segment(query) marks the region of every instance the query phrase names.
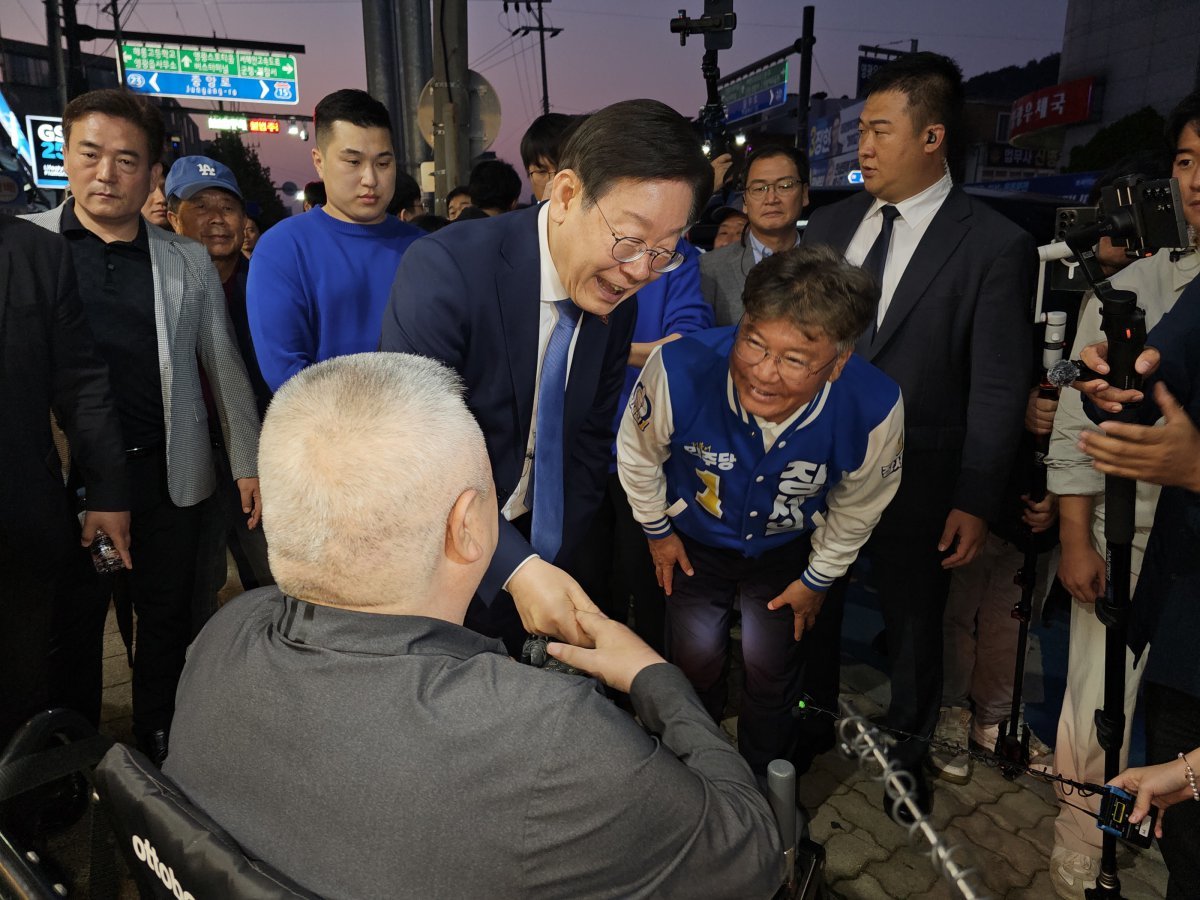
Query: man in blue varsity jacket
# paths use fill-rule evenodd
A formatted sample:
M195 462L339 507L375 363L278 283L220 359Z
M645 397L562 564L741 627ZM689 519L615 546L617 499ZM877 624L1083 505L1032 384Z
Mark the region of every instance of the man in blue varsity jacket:
M689 677L713 718L720 719L726 698L721 676L734 597L740 594L745 687L738 728L740 750L759 775L773 758L795 756L801 733L791 711L799 696L807 642L801 638L814 627L828 588L847 571L899 486L903 444L903 413L899 387L884 374L852 353L854 342L874 318L879 292L870 276L844 262L828 248L799 248L772 256L750 271L744 293L745 314L738 325L695 334L665 345L650 357L630 400L618 437L618 471L635 516L644 528L667 601L668 655Z

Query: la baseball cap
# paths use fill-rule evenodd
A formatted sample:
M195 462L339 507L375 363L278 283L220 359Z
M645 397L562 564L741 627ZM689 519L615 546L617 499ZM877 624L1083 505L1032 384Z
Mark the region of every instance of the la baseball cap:
M219 161L203 156L183 156L172 165L165 181L165 193L168 197L175 196L182 200L188 200L200 191L209 188L218 188L228 191L240 199L244 199L234 175L228 167Z

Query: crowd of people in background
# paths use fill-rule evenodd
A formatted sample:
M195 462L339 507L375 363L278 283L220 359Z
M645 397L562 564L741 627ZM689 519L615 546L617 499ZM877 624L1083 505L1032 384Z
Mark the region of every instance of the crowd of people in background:
M114 602L133 669L133 732L139 748L245 848L319 893L434 895L451 883L458 893L645 896L770 895L781 878L781 851L761 789L771 759L789 758L802 776L835 743L831 718L794 716L797 702L837 709L845 595L855 572L878 596L892 694L882 725L898 737L893 753L912 778L909 802L883 792L882 806L902 823L933 809L932 778L963 784L1013 712L1014 573L1033 534L1072 598L1067 694L1056 734L1032 737L1030 765L1080 781L1105 780L1092 712L1103 703L1103 628L1093 610L1104 589L1104 466L1139 478L1125 748L1140 681L1146 688L1149 768L1121 776L1143 816L1153 798L1175 898L1200 885L1200 671L1194 651L1197 466L1194 245L1140 258L1100 241L1111 285L1135 292L1151 331L1141 432L1094 424L1134 396L1095 380L1053 402L1042 395L1031 311L1038 256L1031 236L955 182L963 100L959 66L943 56L914 52L873 76L858 129L864 191L810 213L808 160L790 144L765 142L740 158L705 158L690 122L655 100L621 101L587 116L541 115L519 145L532 202L509 161L482 158L434 210L397 158L388 110L363 90L335 90L315 106L313 165L302 212L262 230L232 170L203 154L162 163L163 121L145 99L113 89L77 96L63 113L69 199L25 223L0 220L0 245L11 271L0 387L17 437L5 437L0 602L0 742L42 706L69 706L99 724L104 616ZM1098 797L1065 799L1055 827L1050 876L1060 897L1080 898L1099 873ZM1162 171L1177 178L1193 240L1200 231L1200 94L1173 112ZM1098 300L1089 294L1078 313L1073 351L1104 373ZM585 682L515 666L543 634L550 658L601 679L616 705ZM347 868L329 832L352 840L403 834L409 852L371 854ZM1029 499L1034 439L1049 434L1049 494ZM479 865L453 864L441 832L467 826ZM732 630L740 631L744 680L731 706L728 657ZM90 553L103 532L121 561L118 574L98 572ZM246 594L217 612L231 556ZM719 726L736 715L736 749Z

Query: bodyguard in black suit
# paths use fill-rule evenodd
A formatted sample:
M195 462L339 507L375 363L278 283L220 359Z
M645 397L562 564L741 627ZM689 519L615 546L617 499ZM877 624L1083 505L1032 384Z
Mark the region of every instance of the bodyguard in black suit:
M109 388L107 368L95 353L79 299L75 272L64 239L23 221L0 215L0 419L4 424L0 439L0 747L23 720L47 703L47 657L55 576L72 554L87 554L78 544L90 544L98 527L108 533L129 563L129 503L120 430ZM87 491L88 509L82 536L64 483L61 462L51 435L51 409L70 441L73 462Z
M905 410L905 449L901 487L867 546L884 619L892 681L888 726L927 738L937 722L942 684L942 617L950 569L969 563L979 551L996 512L1019 439L1030 370L1030 304L1037 252L1029 235L952 184L949 167L962 107L961 73L953 60L920 52L881 68L872 81L859 124L859 159L867 192L814 213L804 235L805 243L826 243L845 253L848 260L872 270L883 286L877 325L861 337L855 350L901 384ZM914 771L922 801L928 806L928 790L919 768L929 748L926 739L910 739L897 745L900 760ZM812 692L827 703L836 692L836 660L813 672ZM841 610L831 609L824 623L836 652Z

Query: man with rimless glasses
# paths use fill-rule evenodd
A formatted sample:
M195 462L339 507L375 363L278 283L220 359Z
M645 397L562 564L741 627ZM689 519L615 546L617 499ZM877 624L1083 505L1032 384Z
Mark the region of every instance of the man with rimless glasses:
M875 315L879 292L871 278L827 248L797 248L769 257L749 272L744 293L745 312L738 325L701 332L662 346L650 357L632 397L618 435L618 471L636 519L642 524L667 601L668 658L684 671L714 719L721 718L726 699L722 676L734 597L740 593L745 686L738 725L739 749L760 777L773 758L795 758L800 740L799 723L791 714L800 695L804 661L826 590L849 568L899 486L903 443L903 412L899 388L887 376L852 353L855 340Z
M683 262L675 246L708 199L713 174L686 119L658 101L634 100L614 104L590 116L568 139L542 205L491 219L455 224L415 243L398 270L383 325L381 349L425 355L445 362L465 379L468 405L483 429L500 504L499 545L466 616L466 626L505 641L511 653L519 655L526 632L554 635L576 645L590 642L575 620L575 611L596 609L568 571L606 488L617 400L623 385L636 316L636 304L628 301L640 287Z
M705 299L713 306L717 326L736 324L742 312L742 295L748 272L765 258L798 245L799 238L796 226L802 210L808 201L808 165L803 153L791 147L775 145L757 148L747 158L744 205L749 222L739 241L701 257L701 290Z

